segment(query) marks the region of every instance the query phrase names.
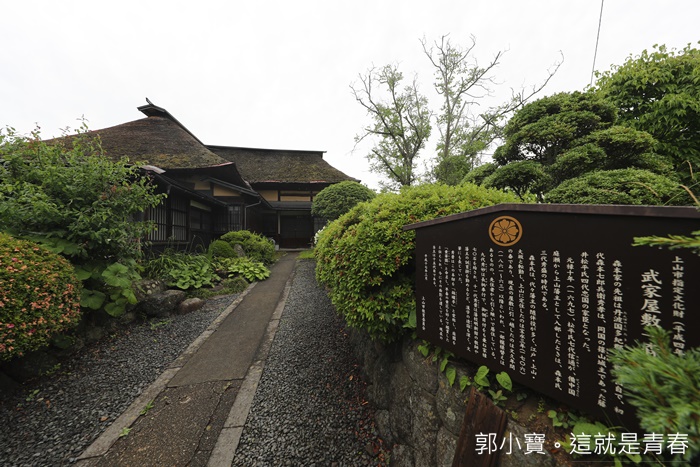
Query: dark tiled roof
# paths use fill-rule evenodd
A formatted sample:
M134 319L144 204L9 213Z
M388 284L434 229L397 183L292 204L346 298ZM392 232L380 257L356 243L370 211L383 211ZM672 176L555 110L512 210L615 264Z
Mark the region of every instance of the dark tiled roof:
M186 168L198 168L216 166L230 163L227 160L213 153L179 124L170 119L156 116L146 118L103 129L89 132L99 135L106 155L113 159L119 159L125 156L132 162L144 163L165 169Z
M209 149L227 160L235 163L243 178L252 184L267 182L304 183L332 183L349 180L357 180L334 168L324 160L322 151L302 151L247 148L207 145Z

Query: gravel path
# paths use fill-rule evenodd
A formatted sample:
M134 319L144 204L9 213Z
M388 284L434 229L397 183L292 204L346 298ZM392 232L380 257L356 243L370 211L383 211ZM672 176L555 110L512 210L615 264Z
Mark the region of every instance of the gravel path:
M374 426L374 413L365 400L366 385L361 375L361 368L355 358L344 330L343 320L337 315L325 292L316 284L313 261L300 261L295 274L294 281L243 432L233 465L238 466L268 465L345 466L382 465L387 454Z
M58 466L70 464L115 419L123 412L144 389L149 386L231 302L235 294L206 301L204 308L196 312L130 326L85 348L62 362L57 372L27 384L11 398L0 402L0 466Z
M341 319L335 312L326 294L316 283L313 261L300 261L288 300L234 460L234 466L268 465L347 466L382 465L388 453L374 426L374 413L365 398L366 385L361 375L361 369L354 357ZM28 383L13 396L0 402L0 466L68 466L216 318L236 296L228 296L207 301L205 308L197 312L131 326L84 349L63 361L57 372Z

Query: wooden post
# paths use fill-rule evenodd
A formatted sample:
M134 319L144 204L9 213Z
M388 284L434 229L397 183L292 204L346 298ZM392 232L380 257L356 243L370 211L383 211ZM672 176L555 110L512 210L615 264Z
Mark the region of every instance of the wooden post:
M462 425L452 466L457 467L496 467L500 451L496 449L487 450L481 453L477 452L476 435L480 433L486 435L495 434L495 440L500 443L506 428L507 418L505 412L499 408L487 397L478 391L472 386L469 395L468 403Z

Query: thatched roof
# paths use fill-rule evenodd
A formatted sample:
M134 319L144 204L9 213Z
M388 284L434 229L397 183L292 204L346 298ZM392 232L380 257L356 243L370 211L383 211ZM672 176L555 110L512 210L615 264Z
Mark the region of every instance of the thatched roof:
M264 149L218 146L207 145L209 149L227 160L235 163L243 178L252 184L273 182L280 183L332 183L349 180L353 181L357 180L334 168L324 160L322 151L308 151Z
M215 154L204 146L198 139L176 122L168 118L156 116L149 117L108 128L93 131L89 133L99 135L106 155L113 159L119 159L125 156L132 162L144 163L166 169L183 168L197 168L217 166L230 162Z

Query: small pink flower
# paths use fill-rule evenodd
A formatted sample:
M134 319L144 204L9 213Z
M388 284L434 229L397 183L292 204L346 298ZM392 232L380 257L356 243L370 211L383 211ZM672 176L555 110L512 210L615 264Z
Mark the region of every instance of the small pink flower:
M14 328L15 326L15 325L11 323L7 323L9 324L6 324L6 327L10 329Z

